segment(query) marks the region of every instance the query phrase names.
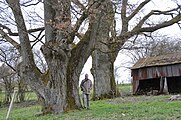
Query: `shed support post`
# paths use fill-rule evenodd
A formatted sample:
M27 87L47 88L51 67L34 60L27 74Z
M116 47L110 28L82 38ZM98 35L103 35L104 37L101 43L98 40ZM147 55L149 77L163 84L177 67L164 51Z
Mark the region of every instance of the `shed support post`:
M160 79L160 88L159 93L162 94L163 93L164 85L164 80L162 76Z
M165 94L169 94L168 90L167 79L165 76L164 80L164 84L163 93Z
M132 81L133 87L132 91L133 89L133 95L137 94L139 91L139 80L134 80Z

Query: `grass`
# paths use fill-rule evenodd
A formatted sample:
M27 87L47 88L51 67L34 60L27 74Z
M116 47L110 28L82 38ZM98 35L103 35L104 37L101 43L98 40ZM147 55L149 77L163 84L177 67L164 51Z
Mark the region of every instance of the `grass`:
M0 92L0 102L3 102L4 98L4 93Z
M25 93L25 100L37 100L37 96L35 95L36 94L31 91L29 91ZM4 92L0 92L0 102L3 102L5 97L5 93ZM16 91L16 93L15 96L17 93ZM12 92L12 94L13 94L13 93Z
M121 84L116 87L119 89L121 96L128 96L132 94L132 88L131 84Z
M130 96L117 98L113 99L97 101L91 101L91 110L80 110L70 111L70 112L57 115L48 115L37 117L35 117L35 114L40 111L41 107L36 105L27 107L21 107L21 108L17 105L14 106L11 113L11 119L14 120L123 120L121 119L128 120L174 120L181 119L180 109L181 107L181 102L179 101L169 101L170 94L165 96ZM0 120L4 120L6 116L7 111L7 107L3 108L0 108Z

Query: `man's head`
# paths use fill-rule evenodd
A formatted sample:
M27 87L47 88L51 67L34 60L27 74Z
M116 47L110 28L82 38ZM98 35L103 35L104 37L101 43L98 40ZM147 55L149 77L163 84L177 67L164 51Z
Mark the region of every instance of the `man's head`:
M88 74L85 74L85 79L88 79Z

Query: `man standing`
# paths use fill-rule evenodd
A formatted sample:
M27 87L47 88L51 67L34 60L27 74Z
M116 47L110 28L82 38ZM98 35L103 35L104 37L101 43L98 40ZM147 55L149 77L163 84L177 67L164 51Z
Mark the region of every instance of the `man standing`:
M84 108L90 109L90 92L92 88L92 81L88 78L88 74L85 74L85 79L83 80L82 81L80 85L82 93L83 105Z

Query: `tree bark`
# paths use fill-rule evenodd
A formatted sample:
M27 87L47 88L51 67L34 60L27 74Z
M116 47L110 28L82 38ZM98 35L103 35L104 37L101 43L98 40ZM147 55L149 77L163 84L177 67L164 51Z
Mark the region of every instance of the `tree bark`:
M18 91L16 96L16 100L17 102L21 102L25 101L25 90L27 85L25 84L24 80L20 78L20 80L18 82Z
M114 61L112 62L110 58L107 54L100 52L94 51L93 56L93 63L92 72L94 76L94 89L93 98L94 100L98 100L106 98L112 98L117 96L119 92L118 90L117 92L116 85L114 75Z
M101 22L100 23L98 27L98 33L97 33L95 38L96 40L96 50L93 52L92 57L93 58L92 63L92 69L91 71L93 75L94 79L94 84L93 99L96 100L102 99L105 98L112 98L115 96L116 92L116 85L114 77L114 62L115 58L112 58L112 54L114 54L114 51L111 50L110 46L108 46L108 44L110 41L110 34L111 28L113 24L114 20L114 16L113 7L111 3L111 1L104 1L106 2L102 2L100 9L99 16L100 16L97 22Z

